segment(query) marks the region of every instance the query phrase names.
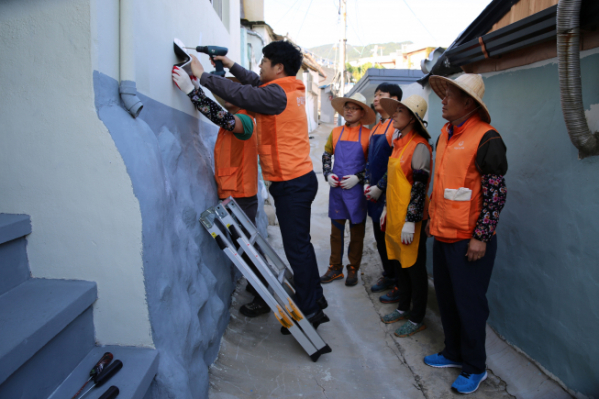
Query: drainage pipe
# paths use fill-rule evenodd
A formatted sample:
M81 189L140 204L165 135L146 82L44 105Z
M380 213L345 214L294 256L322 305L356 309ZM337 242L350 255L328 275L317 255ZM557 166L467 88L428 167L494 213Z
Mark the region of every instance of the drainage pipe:
M568 133L573 144L579 151L579 159L594 155L599 155L599 132L592 133L588 126L583 106L580 64L580 29L579 25L580 17L581 0L559 0L557 11L557 47L559 80L562 109Z
M135 79L135 38L134 21L135 11L134 0L120 0L120 52L119 56L120 64L120 83L119 90L121 98L127 111L135 118L139 115L143 107L143 105L137 94Z

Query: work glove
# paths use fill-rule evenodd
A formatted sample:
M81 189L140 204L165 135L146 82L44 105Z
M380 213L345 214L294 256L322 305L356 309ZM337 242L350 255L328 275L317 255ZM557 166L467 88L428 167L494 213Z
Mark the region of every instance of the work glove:
M174 66L172 72L172 77L174 82L180 90L187 94L191 93L194 89L194 86L189 76L186 71L181 68Z
M332 173L330 173L327 177L327 181L332 188L335 188L339 186L339 180L338 176Z
M190 78L192 82L192 83L196 90L198 89L200 85L200 81L195 75L191 75Z
M355 175L345 175L347 176L343 176L343 180L340 183L340 184L342 188L347 190L352 188L359 182L359 178Z
M415 232L415 223L413 222L405 222L401 233L401 240L403 244L408 245L412 243L413 241L414 236Z
M367 190L365 190L365 194L367 199L373 202L377 201L381 195L383 191L376 185L372 186L369 186Z
M385 205L382 212L380 219L380 229L381 231L385 231L386 227L386 220L387 212L386 205Z

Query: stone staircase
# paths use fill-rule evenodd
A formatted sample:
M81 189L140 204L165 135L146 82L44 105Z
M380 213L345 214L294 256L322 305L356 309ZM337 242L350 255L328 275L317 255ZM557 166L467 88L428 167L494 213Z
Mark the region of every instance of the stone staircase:
M89 371L106 350L114 354L114 358L123 361L123 368L105 385L90 392L85 399L97 399L113 384L121 390L118 399L142 399L156 374L158 366L158 354L156 350L145 348L113 346L100 347L95 345L92 305L97 298L96 284L92 282L71 280L59 280L31 278L26 251L26 236L31 233L31 223L28 215L0 214L0 398L15 399L71 398L80 387L89 377Z

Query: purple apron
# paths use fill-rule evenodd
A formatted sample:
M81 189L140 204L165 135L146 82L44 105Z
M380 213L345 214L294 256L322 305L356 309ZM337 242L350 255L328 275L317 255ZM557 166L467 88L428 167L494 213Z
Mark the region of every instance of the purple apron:
M334 188L330 187L329 202L329 217L334 220L337 219L349 219L352 224L362 223L366 217L366 200L363 190L363 184L359 183L347 191L339 186ZM364 152L361 143L362 126L360 127L358 141L342 141L344 130L344 126L334 151L334 165L332 171L341 181L345 175L354 175L360 172L364 171L366 162Z

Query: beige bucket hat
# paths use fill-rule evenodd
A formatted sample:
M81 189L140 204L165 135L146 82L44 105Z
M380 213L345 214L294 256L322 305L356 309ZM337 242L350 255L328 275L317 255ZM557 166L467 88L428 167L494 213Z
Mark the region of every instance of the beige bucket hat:
M453 80L440 76L434 75L429 78L429 83L434 92L442 99L445 98L447 85L454 85L468 94L480 105L480 111L481 118L484 122L489 123L491 122L490 114L486 106L482 100L485 92L485 88L482 76L479 74L470 74L466 73Z
M389 98L380 98L380 104L388 115L393 115L396 111L399 104L401 104L408 108L416 118L422 129L423 135L425 138L430 139L431 137L426 128L425 123L426 123L423 119L427 111L428 107L426 100L418 95L411 95L411 96L402 101Z
M369 125L373 123L376 119L376 115L374 111L367 104L367 100L362 94L358 93L354 93L351 97L338 97L332 100L331 103L332 106L342 117L344 114L343 106L344 108L345 103L350 102L355 104L361 107L365 112L364 116L361 120L362 125Z

